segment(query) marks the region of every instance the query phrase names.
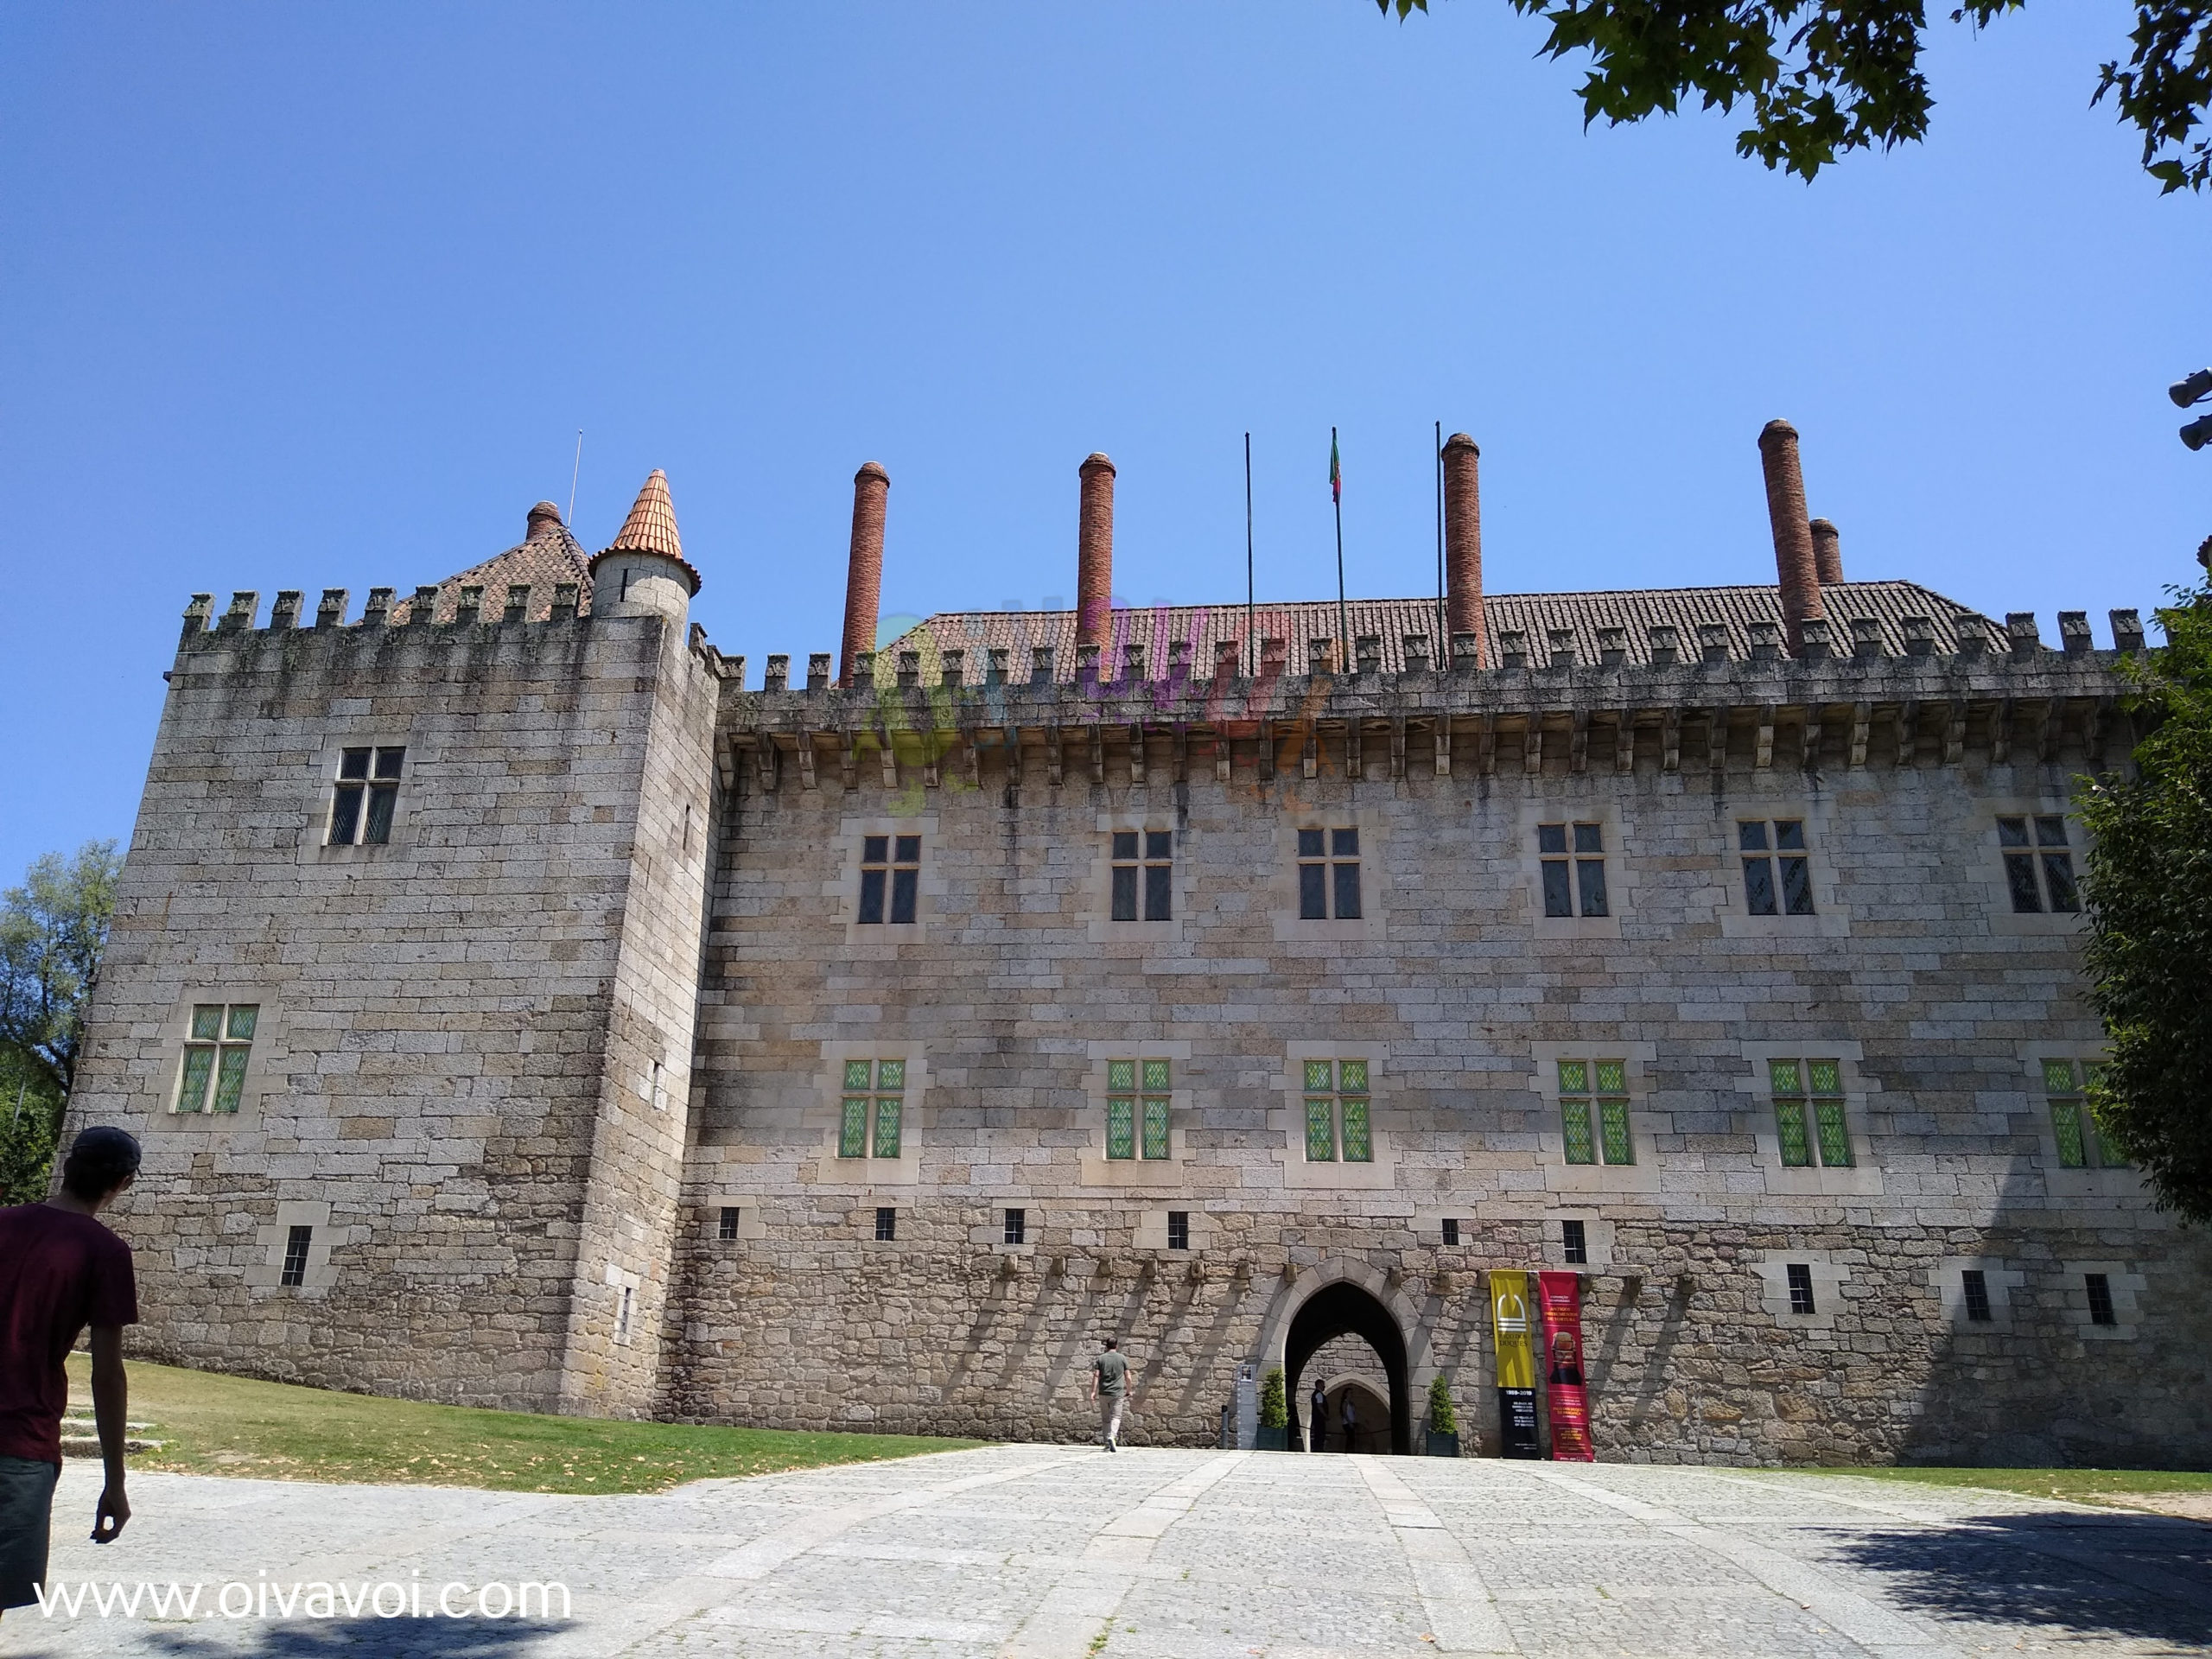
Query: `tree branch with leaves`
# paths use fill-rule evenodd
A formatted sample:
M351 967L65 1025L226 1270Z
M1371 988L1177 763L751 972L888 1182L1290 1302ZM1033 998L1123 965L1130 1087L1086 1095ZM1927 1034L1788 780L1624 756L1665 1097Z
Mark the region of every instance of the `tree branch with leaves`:
M2093 998L2106 1029L2109 1057L2089 1087L2091 1110L2140 1169L2158 1205L2199 1223L2212 1222L2212 582L2158 613L2169 642L2129 668L2138 690L2127 704L2138 719L2157 723L2134 750L2135 776L2086 779L2076 798L2090 836L2083 894L2091 935L2086 955Z
M0 1043L34 1080L57 1099L66 1100L73 1085L81 1044L84 1012L111 925L120 862L113 841L88 842L70 859L52 852L33 862L22 884L0 894Z
M1847 152L1921 140L1935 103L1919 65L1928 23L1921 0L1507 0L1515 10L1550 23L1542 54L1555 59L1586 51L1592 65L1580 88L1586 121L1619 124L1677 111L1686 99L1729 113L1748 105L1752 123L1737 136L1737 152L1808 179ZM2212 143L2204 125L2212 95L2212 0L2139 0L2129 60L2102 64L2090 104L2111 95L2120 118L2143 133L2143 166L2166 192L2212 186ZM1978 30L2026 0L1966 0L1949 16ZM1375 0L1384 15L1429 10L1429 0Z

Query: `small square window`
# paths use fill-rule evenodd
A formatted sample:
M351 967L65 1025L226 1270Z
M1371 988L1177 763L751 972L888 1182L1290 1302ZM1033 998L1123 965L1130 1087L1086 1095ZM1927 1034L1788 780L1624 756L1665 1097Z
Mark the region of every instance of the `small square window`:
M2085 1277L2085 1287L2092 1324L2101 1326L2112 1326L2118 1324L2107 1274L2087 1274Z
M1791 1314L1796 1315L1814 1315L1816 1310L1810 1266L1807 1264L1791 1263L1786 1265L1786 1277Z
M1188 1250L1190 1247L1189 1232L1189 1216L1187 1211L1170 1211L1166 1217L1167 1248L1173 1250Z
M1586 1223L1580 1218L1566 1218L1561 1223L1563 1261L1571 1265L1585 1265L1588 1262Z
M1460 1243L1459 1224L1458 1218L1446 1217L1441 1222L1442 1242L1446 1247L1458 1246Z
M887 920L890 925L912 925L917 920L921 838L918 836L863 836L858 921L865 925L882 925Z
M1993 1314L1985 1272L1980 1269L1965 1269L1961 1275L1962 1299L1967 1319L1974 1323L1991 1323Z
M877 1242L895 1242L897 1211L894 1206L880 1206L875 1209L874 1237Z
M1298 834L1300 919L1357 919L1362 916L1358 832L1356 827L1328 829L1300 829Z
M1026 1210L1020 1208L1008 1208L1004 1212L1003 1241L1007 1245L1020 1245L1026 1243Z
M302 1286L313 1233L312 1225L293 1225L289 1230L286 1249L280 1274L280 1285L285 1287Z
M735 1241L739 1236L741 1210L734 1206L722 1206L719 1211L717 1237L721 1242Z
M1741 821L1738 824L1738 843L1747 911L1754 916L1808 916L1815 914L1804 823L1802 820ZM1775 855L1770 855L1770 830Z
M629 1342L633 1309L634 1291L632 1287L625 1285L620 1287L617 1313L615 1340L621 1344Z
M338 779L334 786L327 842L331 845L385 845L390 840L405 754L404 746L345 748L340 753Z

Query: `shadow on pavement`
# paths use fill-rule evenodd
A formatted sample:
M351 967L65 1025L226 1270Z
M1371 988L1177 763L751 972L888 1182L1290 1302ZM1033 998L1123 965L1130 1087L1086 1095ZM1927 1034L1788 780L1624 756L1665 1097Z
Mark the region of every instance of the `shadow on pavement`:
M1944 1530L1872 1531L1840 1542L1832 1559L1884 1576L1878 1590L1892 1605L1924 1615L2064 1631L2084 1637L2133 1638L2195 1652L2212 1644L2212 1525L2149 1515L2057 1516L2045 1515L1965 1516Z

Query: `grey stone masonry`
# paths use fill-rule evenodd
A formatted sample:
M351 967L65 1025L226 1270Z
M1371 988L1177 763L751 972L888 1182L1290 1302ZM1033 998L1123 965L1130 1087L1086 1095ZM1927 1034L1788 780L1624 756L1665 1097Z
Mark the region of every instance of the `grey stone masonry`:
M2077 1104L2101 1038L2080 975L2078 779L2128 763L2123 677L2070 613L2059 649L1905 583L1837 586L1789 656L1772 588L1491 597L1497 658L1424 633L1427 601L1370 601L1345 675L1326 639L1182 639L1116 614L1107 651L1079 644L1070 617L933 618L831 683L827 658L774 657L763 690L671 614L620 614L562 582L543 621L524 604L416 606L394 627L389 588L351 626L342 591L257 629L254 595L189 608L89 1027L73 1122L120 1122L146 1139L147 1172L116 1217L141 1263L143 1351L206 1366L456 1402L808 1428L855 1427L1060 1440L1096 1433L1086 1367L1108 1333L1133 1359L1132 1441L1211 1445L1243 1374L1302 1364L1392 1395L1392 1444L1413 1447L1432 1380L1446 1379L1470 1452L1499 1450L1490 1275L1542 1268L1580 1273L1592 1429L1601 1457L1651 1461L2212 1459L2212 1252L2158 1213Z
M718 662L658 617L252 631L250 599L241 626L188 626L175 664L91 1020L73 1118L124 1124L145 1141L146 1170L116 1218L137 1250L147 1352L289 1379L477 1403L640 1414L651 1405L683 1147L697 951L714 780L710 757ZM175 1111L195 1007L258 1010L233 1110ZM383 843L332 844L346 750L403 751ZM312 1230L301 1283L283 1284L286 1249L297 1226Z

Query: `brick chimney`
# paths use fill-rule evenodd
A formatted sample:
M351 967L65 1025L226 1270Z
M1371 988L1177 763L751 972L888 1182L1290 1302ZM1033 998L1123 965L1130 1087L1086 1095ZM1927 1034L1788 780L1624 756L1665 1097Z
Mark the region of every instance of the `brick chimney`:
M1458 432L1446 440L1443 451L1447 588L1446 624L1451 635L1472 634L1476 640L1477 664L1487 658L1482 594L1482 561L1478 446L1469 435Z
M887 470L873 460L861 465L855 475L839 685L849 689L854 685L856 665L861 657L874 653L880 612L883 543L889 481Z
M554 503L541 500L530 509L526 518L525 541L535 541L549 536L563 526L560 509Z
M1802 653L1802 622L1823 616L1812 528L1808 518L1800 462L1797 432L1788 422L1777 419L1766 423L1758 439L1776 552L1788 652L1794 658Z
M1077 634L1077 645L1103 644L1108 635L1112 580L1113 526L1115 466L1104 454L1093 453L1081 465Z
M1841 583L1845 581L1840 548L1840 533L1833 523L1824 518L1815 518L1811 521L1809 527L1814 543L1817 580L1822 587Z

